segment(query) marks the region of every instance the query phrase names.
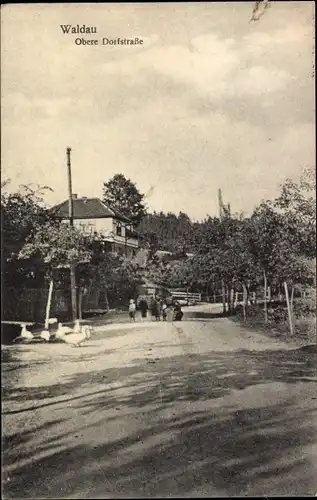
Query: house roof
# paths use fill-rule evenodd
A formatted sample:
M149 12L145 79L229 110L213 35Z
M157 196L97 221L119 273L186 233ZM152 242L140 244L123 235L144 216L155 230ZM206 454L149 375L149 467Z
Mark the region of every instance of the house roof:
M73 198L73 215L74 219L84 219L107 218L115 218L127 222L131 221L126 217L115 210L111 209L106 205L98 198ZM69 218L69 204L68 200L67 200L55 206L51 210L56 217L64 219Z

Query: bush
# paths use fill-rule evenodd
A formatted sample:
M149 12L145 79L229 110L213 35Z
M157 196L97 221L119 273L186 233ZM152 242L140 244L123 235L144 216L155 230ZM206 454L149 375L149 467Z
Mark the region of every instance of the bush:
M287 314L287 309L284 307L280 305L273 309L272 317L272 321L276 323L284 323L288 318Z
M315 342L316 336L316 321L315 317L311 317L307 318L308 317L305 318L297 319L295 323L295 334L301 336L305 336L310 341Z
M293 307L293 311L296 318L299 318L312 316L316 314L316 297L313 295L312 297L303 299L298 299L294 302Z

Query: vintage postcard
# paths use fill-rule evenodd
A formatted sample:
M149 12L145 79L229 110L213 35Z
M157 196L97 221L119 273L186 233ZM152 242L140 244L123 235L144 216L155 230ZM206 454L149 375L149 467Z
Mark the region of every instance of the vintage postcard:
M4 4L1 9L1 105L2 362L3 498L123 498L243 496L315 496L317 492L316 289L315 66L315 6L313 1L262 1L234 2L60 3Z

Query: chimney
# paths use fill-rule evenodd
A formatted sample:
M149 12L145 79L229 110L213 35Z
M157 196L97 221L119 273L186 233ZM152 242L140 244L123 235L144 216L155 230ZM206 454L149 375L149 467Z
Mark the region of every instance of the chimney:
M78 196L76 196L78 195L73 193L72 195L72 199L77 199Z

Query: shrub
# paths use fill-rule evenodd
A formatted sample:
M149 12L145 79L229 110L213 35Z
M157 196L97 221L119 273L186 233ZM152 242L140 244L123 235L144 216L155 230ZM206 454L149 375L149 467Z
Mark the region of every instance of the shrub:
M297 299L294 303L293 307L293 311L296 318L308 317L316 314L316 298L313 294L310 298L301 299Z
M302 319L297 319L295 323L295 334L298 335L302 336L306 336L309 341L315 342L316 336L316 321L315 317L310 316L312 317L300 318Z
M272 320L276 323L284 323L286 320L287 322L287 309L284 307L280 305L275 308L274 309L272 315Z

